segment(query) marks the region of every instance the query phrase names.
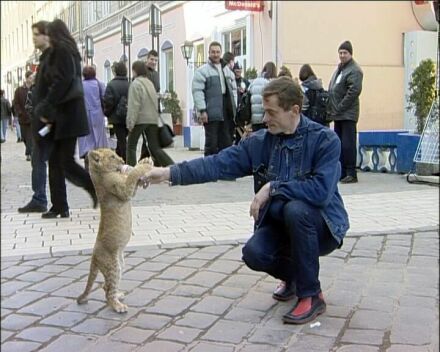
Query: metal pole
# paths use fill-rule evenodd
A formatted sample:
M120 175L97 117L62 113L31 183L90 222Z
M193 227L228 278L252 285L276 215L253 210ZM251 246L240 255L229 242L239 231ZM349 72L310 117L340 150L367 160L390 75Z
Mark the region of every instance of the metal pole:
M129 42L128 47L128 65L129 67L128 66L129 76L129 81L131 81L131 45Z
M157 73L158 71L160 77L160 70L159 66L160 56L158 53ZM156 36L157 42L157 48L156 50L159 54L159 35Z
M152 50L156 49L154 48L155 44L154 41L155 37L154 34L151 34L152 38Z

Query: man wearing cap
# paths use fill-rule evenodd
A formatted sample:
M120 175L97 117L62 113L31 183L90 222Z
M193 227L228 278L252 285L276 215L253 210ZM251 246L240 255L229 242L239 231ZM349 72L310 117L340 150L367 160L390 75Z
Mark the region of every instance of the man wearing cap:
M341 142L341 149L340 160L342 169L340 183L354 183L358 182L356 171L356 141L357 131L356 127L359 117L359 96L362 90L363 73L360 67L352 57L353 53L352 45L350 41L345 41L339 46L338 50L340 62L337 69L333 75L329 85L329 98L328 115L330 120L334 121L334 130L338 136Z

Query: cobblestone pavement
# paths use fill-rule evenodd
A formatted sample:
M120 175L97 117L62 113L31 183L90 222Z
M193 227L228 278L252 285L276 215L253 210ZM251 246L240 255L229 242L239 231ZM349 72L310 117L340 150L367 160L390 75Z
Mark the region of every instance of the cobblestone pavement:
M439 350L438 278L439 274L438 187L406 184L403 176L366 173L359 173L360 184L340 186L350 216L351 229L341 249L321 259L321 282L327 305L327 312L315 320L320 326L308 324L300 326L284 325L280 317L291 308L289 304L276 302L270 296L277 282L267 275L250 271L241 260L241 246L252 231L252 221L246 216L252 195L252 182L249 178L228 182L172 188L158 186L139 191L133 203L134 235L126 252L126 265L121 287L127 293L124 302L129 305L129 312L120 316L105 306L103 290L96 283L88 304L79 306L74 299L84 290L90 262L90 251L96 236L99 212L90 208L90 201L85 193L68 184L68 194L71 211L71 219L44 220L37 214L18 214L15 210L30 198L30 165L24 161L22 145L9 141L1 145L2 163L1 239L2 243L1 278L1 352L54 351L128 351L257 352L261 351L416 352ZM176 148L168 151L175 161L197 157L202 153Z

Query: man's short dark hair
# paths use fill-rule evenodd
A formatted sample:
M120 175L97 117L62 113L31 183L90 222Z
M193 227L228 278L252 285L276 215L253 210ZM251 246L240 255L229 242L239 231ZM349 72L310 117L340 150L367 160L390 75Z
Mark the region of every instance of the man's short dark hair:
M138 76L142 76L146 77L147 75L147 67L144 61L138 60L139 61L135 61L132 65L132 70L135 71Z
M120 61L121 62L115 62L113 66L113 69L116 76L120 76L125 77L127 76L127 68L124 62Z
M210 43L209 46L209 52L211 49L211 47L216 46L220 47L220 49L222 49L222 45L218 42L216 41L214 41Z
M231 62L230 61L235 59L234 54L233 54L230 52L225 52L223 56L223 60L227 63Z
M149 51L147 55L147 59L153 56L154 57L158 57L158 52L155 50L153 49Z
M42 34L47 35L48 33L48 28L49 22L47 21L41 20L43 21L39 21L33 24L32 23L31 29L32 29L36 28L39 34Z
M85 81L86 80L95 79L96 77L96 71L94 67L92 66L84 66L82 73Z
M28 70L27 72L26 70L25 77L26 79L32 75L34 73L30 70Z
M298 105L301 112L303 98L303 94L301 89L299 83L286 76L285 76L271 80L266 86L263 91L263 99L266 99L275 94L278 98L278 105L285 111L291 109L293 105Z

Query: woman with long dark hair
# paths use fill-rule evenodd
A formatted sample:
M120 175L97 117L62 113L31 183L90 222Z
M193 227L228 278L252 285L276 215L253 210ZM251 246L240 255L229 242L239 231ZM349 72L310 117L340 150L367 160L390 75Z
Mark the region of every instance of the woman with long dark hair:
M48 34L52 50L48 62L47 74L43 78L45 87L44 98L35 108L35 115L50 128L50 133L42 138L51 138L54 142L54 147L49 159L49 182L52 206L48 212L42 214L42 218L69 217L69 212L65 182L66 178L75 185L85 189L93 199L93 206L97 207L97 199L93 184L87 171L74 160L75 145L78 137L89 134L89 129L83 94L83 88L81 82L81 58L75 41L63 21L57 19L48 24Z

